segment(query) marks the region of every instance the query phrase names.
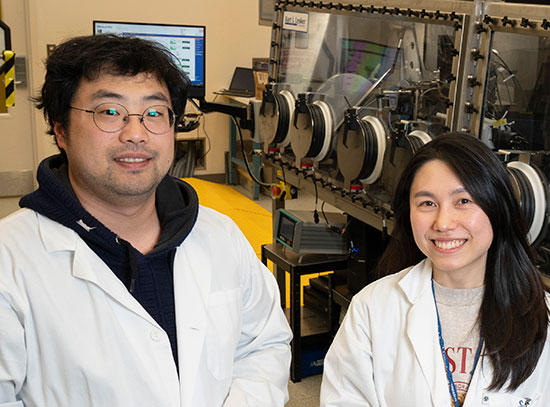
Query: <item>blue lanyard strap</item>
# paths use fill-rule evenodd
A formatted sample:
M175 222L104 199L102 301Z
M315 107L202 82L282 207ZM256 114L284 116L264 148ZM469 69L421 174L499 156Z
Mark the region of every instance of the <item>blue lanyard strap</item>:
M446 352L443 338L440 319L436 300L435 295L434 283L432 278L432 290L436 312L438 329L438 334L439 340L442 356L444 360L445 368L449 386L449 390L452 398L454 407L461 407L456 386L453 379L450 367L450 363ZM483 340L480 334L480 341L475 355L473 367L469 374L472 376L478 363L482 347Z

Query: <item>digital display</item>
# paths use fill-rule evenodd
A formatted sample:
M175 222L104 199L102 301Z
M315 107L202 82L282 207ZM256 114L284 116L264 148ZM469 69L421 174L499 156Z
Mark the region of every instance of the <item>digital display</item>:
M188 76L192 84L192 88L189 96L196 97L204 96L205 78L205 26L199 26L137 23L119 22L93 21L94 34L112 34L133 36L157 42L161 44L173 54L177 64Z
M342 39L342 56L343 72L357 74L367 78L379 77L390 67L393 61L396 49L369 41L354 39Z
M292 245L293 238L294 236L294 232L296 221L286 216L281 212L279 221L278 234L278 238L288 245Z

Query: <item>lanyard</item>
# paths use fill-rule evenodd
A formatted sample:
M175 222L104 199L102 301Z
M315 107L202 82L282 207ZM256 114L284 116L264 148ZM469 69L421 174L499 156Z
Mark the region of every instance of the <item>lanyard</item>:
M444 341L442 336L442 332L439 314L437 304L435 297L435 292L433 278L432 276L432 290L436 312L438 328L438 336L442 354L444 361L447 378L448 380L450 393L452 398L454 407L459 407L461 406L460 402L458 398L458 393L454 381L452 377L449 360L445 348ZM475 355L473 367L470 373L472 377L479 360L480 355L483 342L481 335L480 336L480 341Z

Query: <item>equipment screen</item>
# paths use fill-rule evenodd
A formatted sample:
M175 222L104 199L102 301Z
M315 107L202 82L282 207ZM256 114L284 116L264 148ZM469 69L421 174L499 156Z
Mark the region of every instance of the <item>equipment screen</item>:
M287 244L291 246L293 240L294 232L296 221L284 215L284 213L281 213L280 216L278 231L278 238L283 241Z
M343 71L347 73L354 73L362 76L366 78L376 78L381 76L391 65L395 55L396 49L382 44L378 44L370 41L342 38L342 57Z
M93 26L94 34L113 34L133 36L157 42L161 44L173 54L177 63L190 79L192 86L189 92L189 97L204 97L205 93L205 26L174 25L99 21L94 21Z

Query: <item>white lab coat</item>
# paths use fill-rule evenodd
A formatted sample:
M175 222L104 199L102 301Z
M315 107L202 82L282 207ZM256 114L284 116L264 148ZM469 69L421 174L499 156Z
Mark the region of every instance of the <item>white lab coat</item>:
M281 308L275 278L261 263L242 234L229 218L200 206L197 223L177 251L174 262L174 287L179 365L179 377L174 363L169 340L165 332L131 295L123 284L75 232L28 209L21 210L0 222L0 407L150 407L283 406L287 398L291 333Z
M438 337L436 314L431 286L432 267L428 259L415 266L377 281L366 287L354 297L346 316L324 361L324 372L321 390L321 407L364 407L368 406L399 407L451 407L451 399ZM492 374L489 360L481 358L474 373L463 407L497 406L502 407L543 407L550 406L550 338L547 338L546 345L533 374L516 391L509 393L504 391L492 392L487 390Z

